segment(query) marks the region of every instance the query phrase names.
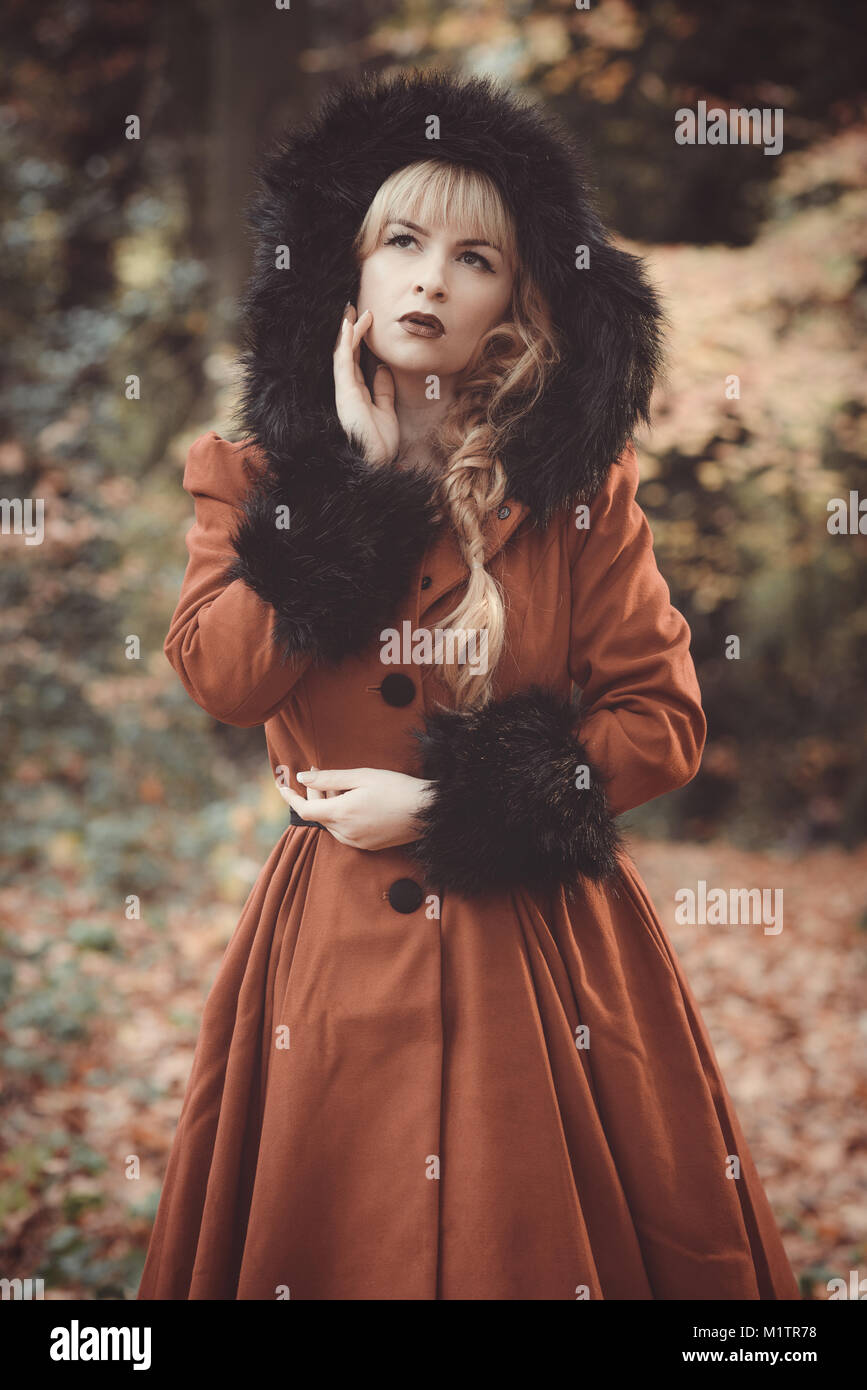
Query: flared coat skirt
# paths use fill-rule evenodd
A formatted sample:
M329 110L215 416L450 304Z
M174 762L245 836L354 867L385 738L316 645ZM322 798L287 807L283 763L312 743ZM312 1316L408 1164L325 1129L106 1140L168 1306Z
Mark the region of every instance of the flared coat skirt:
M393 907L388 886L414 872L401 847L372 854L343 845L326 832L292 826L281 837L254 885L210 991L138 1294L139 1299L483 1300L797 1299L798 1288L694 998L635 866L625 853L623 881L602 887L586 882L543 898L520 890L472 900L446 894L407 912Z

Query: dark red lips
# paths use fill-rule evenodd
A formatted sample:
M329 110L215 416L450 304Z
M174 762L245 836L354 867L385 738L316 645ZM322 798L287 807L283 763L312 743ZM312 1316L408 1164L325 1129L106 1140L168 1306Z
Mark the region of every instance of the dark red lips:
M444 333L444 327L437 316L413 311L402 316L399 321L411 320L436 329L441 333Z

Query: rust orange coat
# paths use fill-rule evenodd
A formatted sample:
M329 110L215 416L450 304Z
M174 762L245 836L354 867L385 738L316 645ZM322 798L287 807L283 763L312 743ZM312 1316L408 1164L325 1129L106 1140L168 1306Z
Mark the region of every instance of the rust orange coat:
M469 898L424 881L410 845L371 853L342 845L325 830L289 824L255 882L210 993L138 1296L142 1299L788 1299L799 1292L694 999L634 862L620 844L618 882L584 880L538 892L515 886ZM513 496L489 524L487 565L508 595L508 645L495 673L498 699L538 682L568 697L573 682L583 690L583 746L603 774L613 817L684 784L697 772L707 731L685 623L655 562L650 529L636 498L639 464L630 444L593 501L587 529L563 506L545 528L528 525L527 507ZM165 651L192 698L220 721L264 728L271 769L381 767L421 776L414 726L448 694L429 666L395 666L414 686L410 704L385 701L379 642L334 668L281 660L273 639L274 610L240 580L224 581L254 448L240 450L211 432L191 448L183 484L196 503L186 574ZM392 624L433 627L451 611L468 572L447 530L425 550ZM412 910L389 890L400 879L419 884L419 905ZM729 1155L740 1159L740 1178L727 1177Z

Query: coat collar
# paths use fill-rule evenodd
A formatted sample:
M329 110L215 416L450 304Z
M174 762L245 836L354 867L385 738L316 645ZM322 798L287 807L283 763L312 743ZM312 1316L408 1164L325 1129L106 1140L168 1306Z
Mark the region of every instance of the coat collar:
M541 399L528 409L503 453L512 534L517 510L543 526L565 501L592 499L640 420L646 420L660 352L661 307L638 259L615 248L594 207L583 153L556 118L487 79L411 69L393 76L369 75L329 93L315 117L281 137L263 160L246 218L255 241L254 270L244 298L243 388L236 419L244 436L262 448L274 481L287 493L309 491L309 440L316 436L325 444L343 438L334 403L332 347L344 302L357 302L358 279L350 249L353 236L377 188L392 171L432 154L475 165L495 179L516 219L520 252L546 295L564 347L563 360ZM322 484L339 488L343 476L335 467ZM431 116L437 116L439 139L430 140Z

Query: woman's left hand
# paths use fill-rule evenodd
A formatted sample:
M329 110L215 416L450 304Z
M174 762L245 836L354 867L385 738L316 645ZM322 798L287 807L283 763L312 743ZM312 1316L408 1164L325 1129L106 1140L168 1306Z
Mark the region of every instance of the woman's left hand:
M412 842L419 837L420 830L414 821L415 814L431 795L434 783L393 771L373 768L341 769L298 773L298 780L305 783L311 794L306 797L286 786L277 787L283 798L303 819L319 821L338 842L358 849L379 850Z

